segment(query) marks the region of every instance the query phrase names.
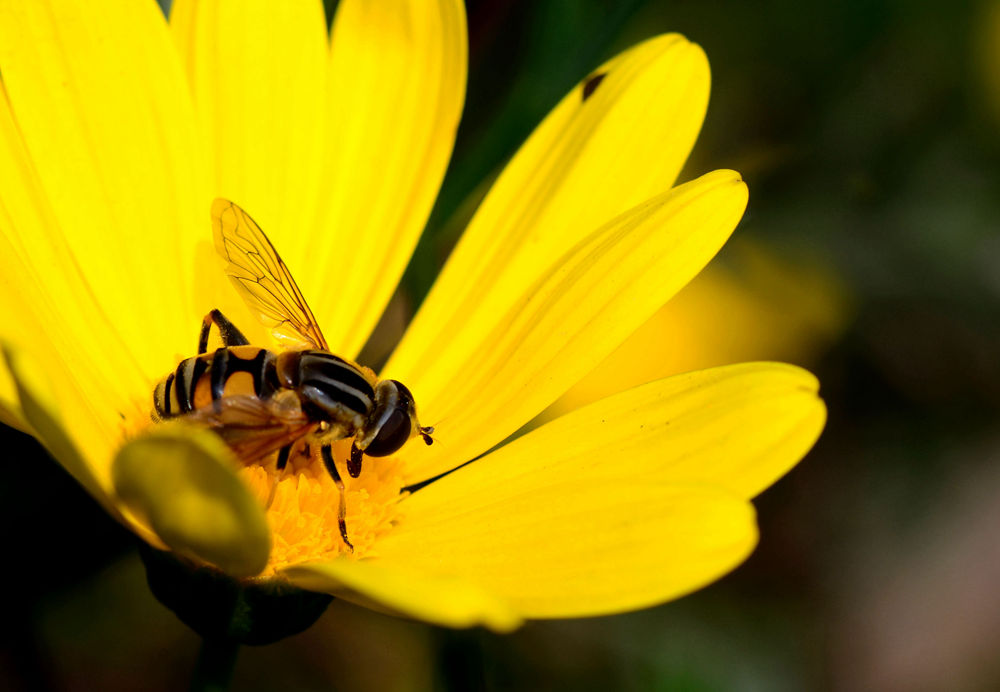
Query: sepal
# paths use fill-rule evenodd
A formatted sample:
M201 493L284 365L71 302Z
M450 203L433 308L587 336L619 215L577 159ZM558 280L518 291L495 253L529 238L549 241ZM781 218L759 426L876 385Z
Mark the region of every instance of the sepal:
M331 595L307 591L278 579L241 579L232 577L213 567L197 565L170 553L142 544L139 552L146 568L149 587L156 598L182 621L206 640L229 640L248 645L266 645L303 631L315 623L333 599Z

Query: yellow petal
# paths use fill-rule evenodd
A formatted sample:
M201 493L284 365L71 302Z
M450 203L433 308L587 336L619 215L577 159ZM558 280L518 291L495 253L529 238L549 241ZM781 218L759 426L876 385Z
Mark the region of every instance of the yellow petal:
M680 373L735 363L758 360L779 360L806 366L815 361L843 331L850 316L848 293L830 268L812 259L784 257L764 246L739 237L729 242L721 255L597 367L541 415L546 421L586 404L646 382Z
M93 406L59 357L39 358L40 348L26 349L4 340L0 372L13 388L13 398L9 404L26 431L33 435L74 479L103 506L110 515L155 547L166 548L152 532L125 508L117 505L112 486L109 460L122 431L108 421L109 417L119 421L119 413ZM60 415L66 411L73 411L71 416Z
M198 119L209 148L213 169L212 194L233 200L248 211L267 233L302 283L306 277L299 264L307 258L296 253L311 236L322 179L328 49L324 11L320 0L222 0L179 0L171 7L170 26L190 83ZM204 200L204 222L212 198ZM206 224L204 238L212 238Z
M30 354L52 372L51 380L59 386L62 405L87 409L87 415L67 417L71 428L80 420L79 435L71 433L79 451L97 476L107 480L110 460L108 433L117 437L122 414L134 412L136 392L148 391L148 379L131 353L135 349L123 340L117 324L96 301L82 270L63 238L45 192L12 115L6 92L0 92L0 178L4 181L0 196L0 308L4 318L0 323L0 337ZM145 398L141 415L145 415L150 399Z
M401 506L403 517L395 531L377 544L375 556L387 569L396 567L465 579L506 598L526 617L560 617L615 612L654 604L697 588L732 568L748 554L756 539L752 510L745 500L779 477L805 453L819 434L825 414L814 377L801 369L781 364L744 364L676 376L592 404L532 432L412 494Z
M677 487L633 478L604 483L586 483L568 477L552 487L517 484L476 489L471 497L441 507L433 485L406 500L437 505L436 511L423 516L409 512L398 528L378 545L377 565L467 580L509 602L522 616L530 618L575 617L621 612L654 605L697 589L727 572L746 558L758 538L752 506L746 501L710 487Z
M271 336L222 277L221 263L213 247L209 211L213 197L227 197L247 209L268 235L300 284L305 284L306 257L299 252L314 228L317 200L321 190L327 77L328 41L322 4L316 0L291 0L287 2L178 0L171 6L170 27L190 83L197 116L206 145L206 161L211 171L211 194L201 201L198 231L196 293L199 317L212 309L220 309L254 344L271 345Z
M31 434L30 427L27 423L21 410L16 382L6 366L1 366L0 371L0 422L23 432Z
M73 256L62 241L48 202L14 122L4 93L0 99L0 170L6 173L0 199L0 301L4 318L0 323L0 336L11 353L30 354L32 363L44 364L44 376L31 378L29 366L21 366L26 375L20 379L3 367L5 422L36 436L65 467L100 501L108 506L111 449L122 433L123 419L148 415L149 397L136 402L136 394L147 390L146 379L111 320L96 302ZM27 397L47 404L33 407L43 426L35 430L20 403ZM73 411L72 415L57 416L46 412Z
M335 560L330 562L305 564L284 570L283 574L295 585L310 590L330 593L340 598L380 611L404 615L443 626L466 627L480 624L501 632L512 630L520 624L520 619L510 606L496 596L469 582L448 576L432 576L397 567L386 568L370 561Z
M90 183L95 173L82 171L86 162L43 160L38 167L29 146L36 136L45 155L48 135L68 141L88 137L87 128L103 128L107 123L77 121L75 131L63 122L64 116L47 114L44 122L17 123L6 88L0 100L0 177L5 181L0 196L0 275L4 288L0 295L5 320L0 325L0 335L45 364L61 411L75 412L64 418L66 432L104 491L109 490L111 450L122 435L122 419L147 416L151 394L149 356L158 354L159 369L177 361L169 344L155 336L162 319L169 322L170 310L135 311L145 305L135 291L137 280L159 270L161 283L156 293L166 300L183 294L183 286L169 282L169 278L183 273L177 264L156 270L156 253L135 263L118 265L107 275L98 270L78 250L78 244L102 246L118 261L134 239L117 237L106 228L94 229L86 210L72 210L65 234L51 200L66 201L76 190L64 191L62 183L75 187L77 180L45 181L39 173L54 170L61 179L63 164ZM47 53L54 48L54 40L41 41L43 55L30 55L36 47L22 45L23 37L4 46L10 62L4 64L5 87L47 67L37 60L59 61L68 58ZM45 3L16 7L0 5L4 18L16 17L41 33L60 30L47 24L49 18L34 15ZM92 83L80 85L69 74L50 96L58 101L79 88L95 88ZM136 298L131 310L119 316L100 302L112 292L117 300ZM46 95L32 92L36 85L26 84L28 109L43 108ZM98 160L106 154L91 149L92 142L74 142ZM111 145L112 149L130 145L127 131ZM99 108L81 96L81 113ZM102 60L91 54L78 58L85 65ZM65 5L68 18L79 16L82 10ZM69 43L67 50L82 50L79 38ZM130 200L156 191L128 192ZM156 165L155 150L142 163ZM143 230L135 234L141 247ZM189 319L192 337L197 326ZM140 99L145 92L137 88L135 96ZM88 74L80 82L96 79ZM0 31L12 29L8 22Z
M654 199L618 217L574 247L552 270L521 287L519 298L506 313L489 315L489 326L479 318L438 336L433 359L412 364L412 370L395 371L390 363L387 375L401 379L414 393L423 422L436 426L439 443L427 448L413 443L405 449L408 477L419 480L447 470L500 442L558 397L611 352L707 263L735 227L746 205L748 191L736 173L719 170Z
M44 376L18 379L11 371L4 374L8 384L3 399L9 423L38 437L80 482L105 505L110 486L109 468L112 442L120 437L122 418L135 413L134 395L145 387L146 380L112 320L96 301L78 263L64 242L47 197L11 111L6 91L0 94L0 177L5 181L0 196L0 304L5 319L0 322L0 335L9 351L31 355L31 362L44 364ZM26 396L48 404L36 409L44 425L34 430L19 401ZM74 415L61 418L44 411L74 411Z
M211 432L186 426L165 424L151 429L145 434L128 442L120 450L113 465L114 483L119 497L131 511L147 523L165 544L179 553L217 566L233 576L254 576L265 568L270 550L270 531L263 509L232 470L230 453L221 440Z
M107 348L115 340L107 338L107 323L128 344L141 371L152 378L177 358L172 337L192 322L193 263L190 253L194 238L205 230L205 210L196 203L205 196L203 172L196 164L197 139L188 91L161 13L154 4L127 0L44 0L28 3L5 0L0 5L0 62L14 122L50 208L41 228L22 226L12 231L26 238L41 230L52 244L62 244L86 281L84 288L109 317L86 329L70 314L68 319L83 350ZM54 299L73 305L72 295L54 295ZM16 167L9 160L3 164L9 171Z
M43 368L38 360L22 349L10 343L2 343L3 361L1 368L12 385L15 398L10 404L30 431L71 475L113 516L120 518L111 499L110 479L106 475L102 477L97 469L82 456L59 411L72 410L77 433L94 428L99 436L103 428L100 420L95 420L86 408L65 409L67 387L57 387L56 383L63 381L64 372L59 362L48 362Z
M450 156L464 97L467 66L467 46L464 4L459 0L437 0L417 5L407 0L341 0L333 25L326 149L327 163L321 209L310 234L303 235L292 266L334 352L351 357L360 350L389 300L406 265L429 214Z
M818 382L808 371L781 363L747 363L673 376L622 392L570 413L531 432L447 477L408 499L407 512L439 512L466 496L482 494L507 485L556 486L566 478L608 485L620 478L634 478L666 483L704 483L721 486L739 497L752 498L789 470L807 453L819 436L825 420L825 403L817 396Z
M560 256L597 227L639 203L670 188L692 146L704 116L709 90L708 63L701 49L675 34L652 38L609 61L571 91L529 138L501 175L478 210L393 357L390 370L413 373L435 357L442 340L452 341L456 334L480 333L490 328L495 315L505 313L534 278L547 272ZM592 92L586 86L604 75Z
M42 346L35 351L43 351L42 358L44 362L55 355L49 344L44 343L44 333L29 300L25 300L29 280L20 261L19 254L7 236L6 229L10 229L7 200L0 196L0 314L3 318L0 322L0 337L8 349L22 348L36 340L43 340ZM0 364L0 422L32 435L31 429L21 408L16 379L5 364ZM0 167L5 164L2 147L5 143L3 124L4 109L0 107ZM17 179L10 179L13 185Z

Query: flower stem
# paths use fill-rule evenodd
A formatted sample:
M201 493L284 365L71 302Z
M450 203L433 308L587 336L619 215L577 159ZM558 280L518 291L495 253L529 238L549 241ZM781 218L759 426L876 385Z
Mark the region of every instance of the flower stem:
M203 640L192 678L191 688L192 692L224 692L229 689L240 645L235 639L206 637Z

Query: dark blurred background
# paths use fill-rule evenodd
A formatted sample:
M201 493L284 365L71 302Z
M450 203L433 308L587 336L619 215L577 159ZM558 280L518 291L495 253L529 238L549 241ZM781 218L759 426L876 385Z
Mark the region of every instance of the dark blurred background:
M712 99L702 135L682 180L722 166L739 170L751 186L751 205L734 242L711 269L770 307L766 315L734 303L684 297L698 320L723 326L744 319L746 330L705 329L693 349L709 364L765 357L795 361L818 373L830 412L829 425L815 449L796 469L757 500L763 539L754 555L734 573L695 595L644 612L584 620L531 623L513 635L443 630L336 603L312 630L275 645L241 653L233 689L358 690L1000 690L1000 299L1000 3L869 0L824 3L711 1L468 0L471 67L468 100L454 157L431 223L404 281L400 304L412 307L425 292L487 182L561 96L600 62L647 36L676 30L704 47L713 69ZM0 688L76 690L180 689L189 681L199 640L150 596L132 537L112 521L30 440L5 430L9 480L0 486L0 522L8 582L0 666ZM745 260L748 253L789 269L787 281L764 286ZM727 331L725 349L710 339Z

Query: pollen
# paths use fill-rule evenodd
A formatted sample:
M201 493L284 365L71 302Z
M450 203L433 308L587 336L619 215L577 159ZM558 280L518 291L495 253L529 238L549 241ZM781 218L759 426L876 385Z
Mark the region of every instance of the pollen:
M267 517L272 533L272 550L267 569L259 576L266 577L289 565L316 560L328 560L341 555L353 558L363 557L380 536L390 531L397 517L402 481L402 466L400 460L392 456L375 459L367 458L359 478L351 478L345 470L350 448L350 440L343 440L333 445L334 456L345 487L347 532L354 550L344 544L338 525L339 491L317 454L291 459L283 472L276 472L273 464L251 464L239 471L240 476L263 505L267 507Z

